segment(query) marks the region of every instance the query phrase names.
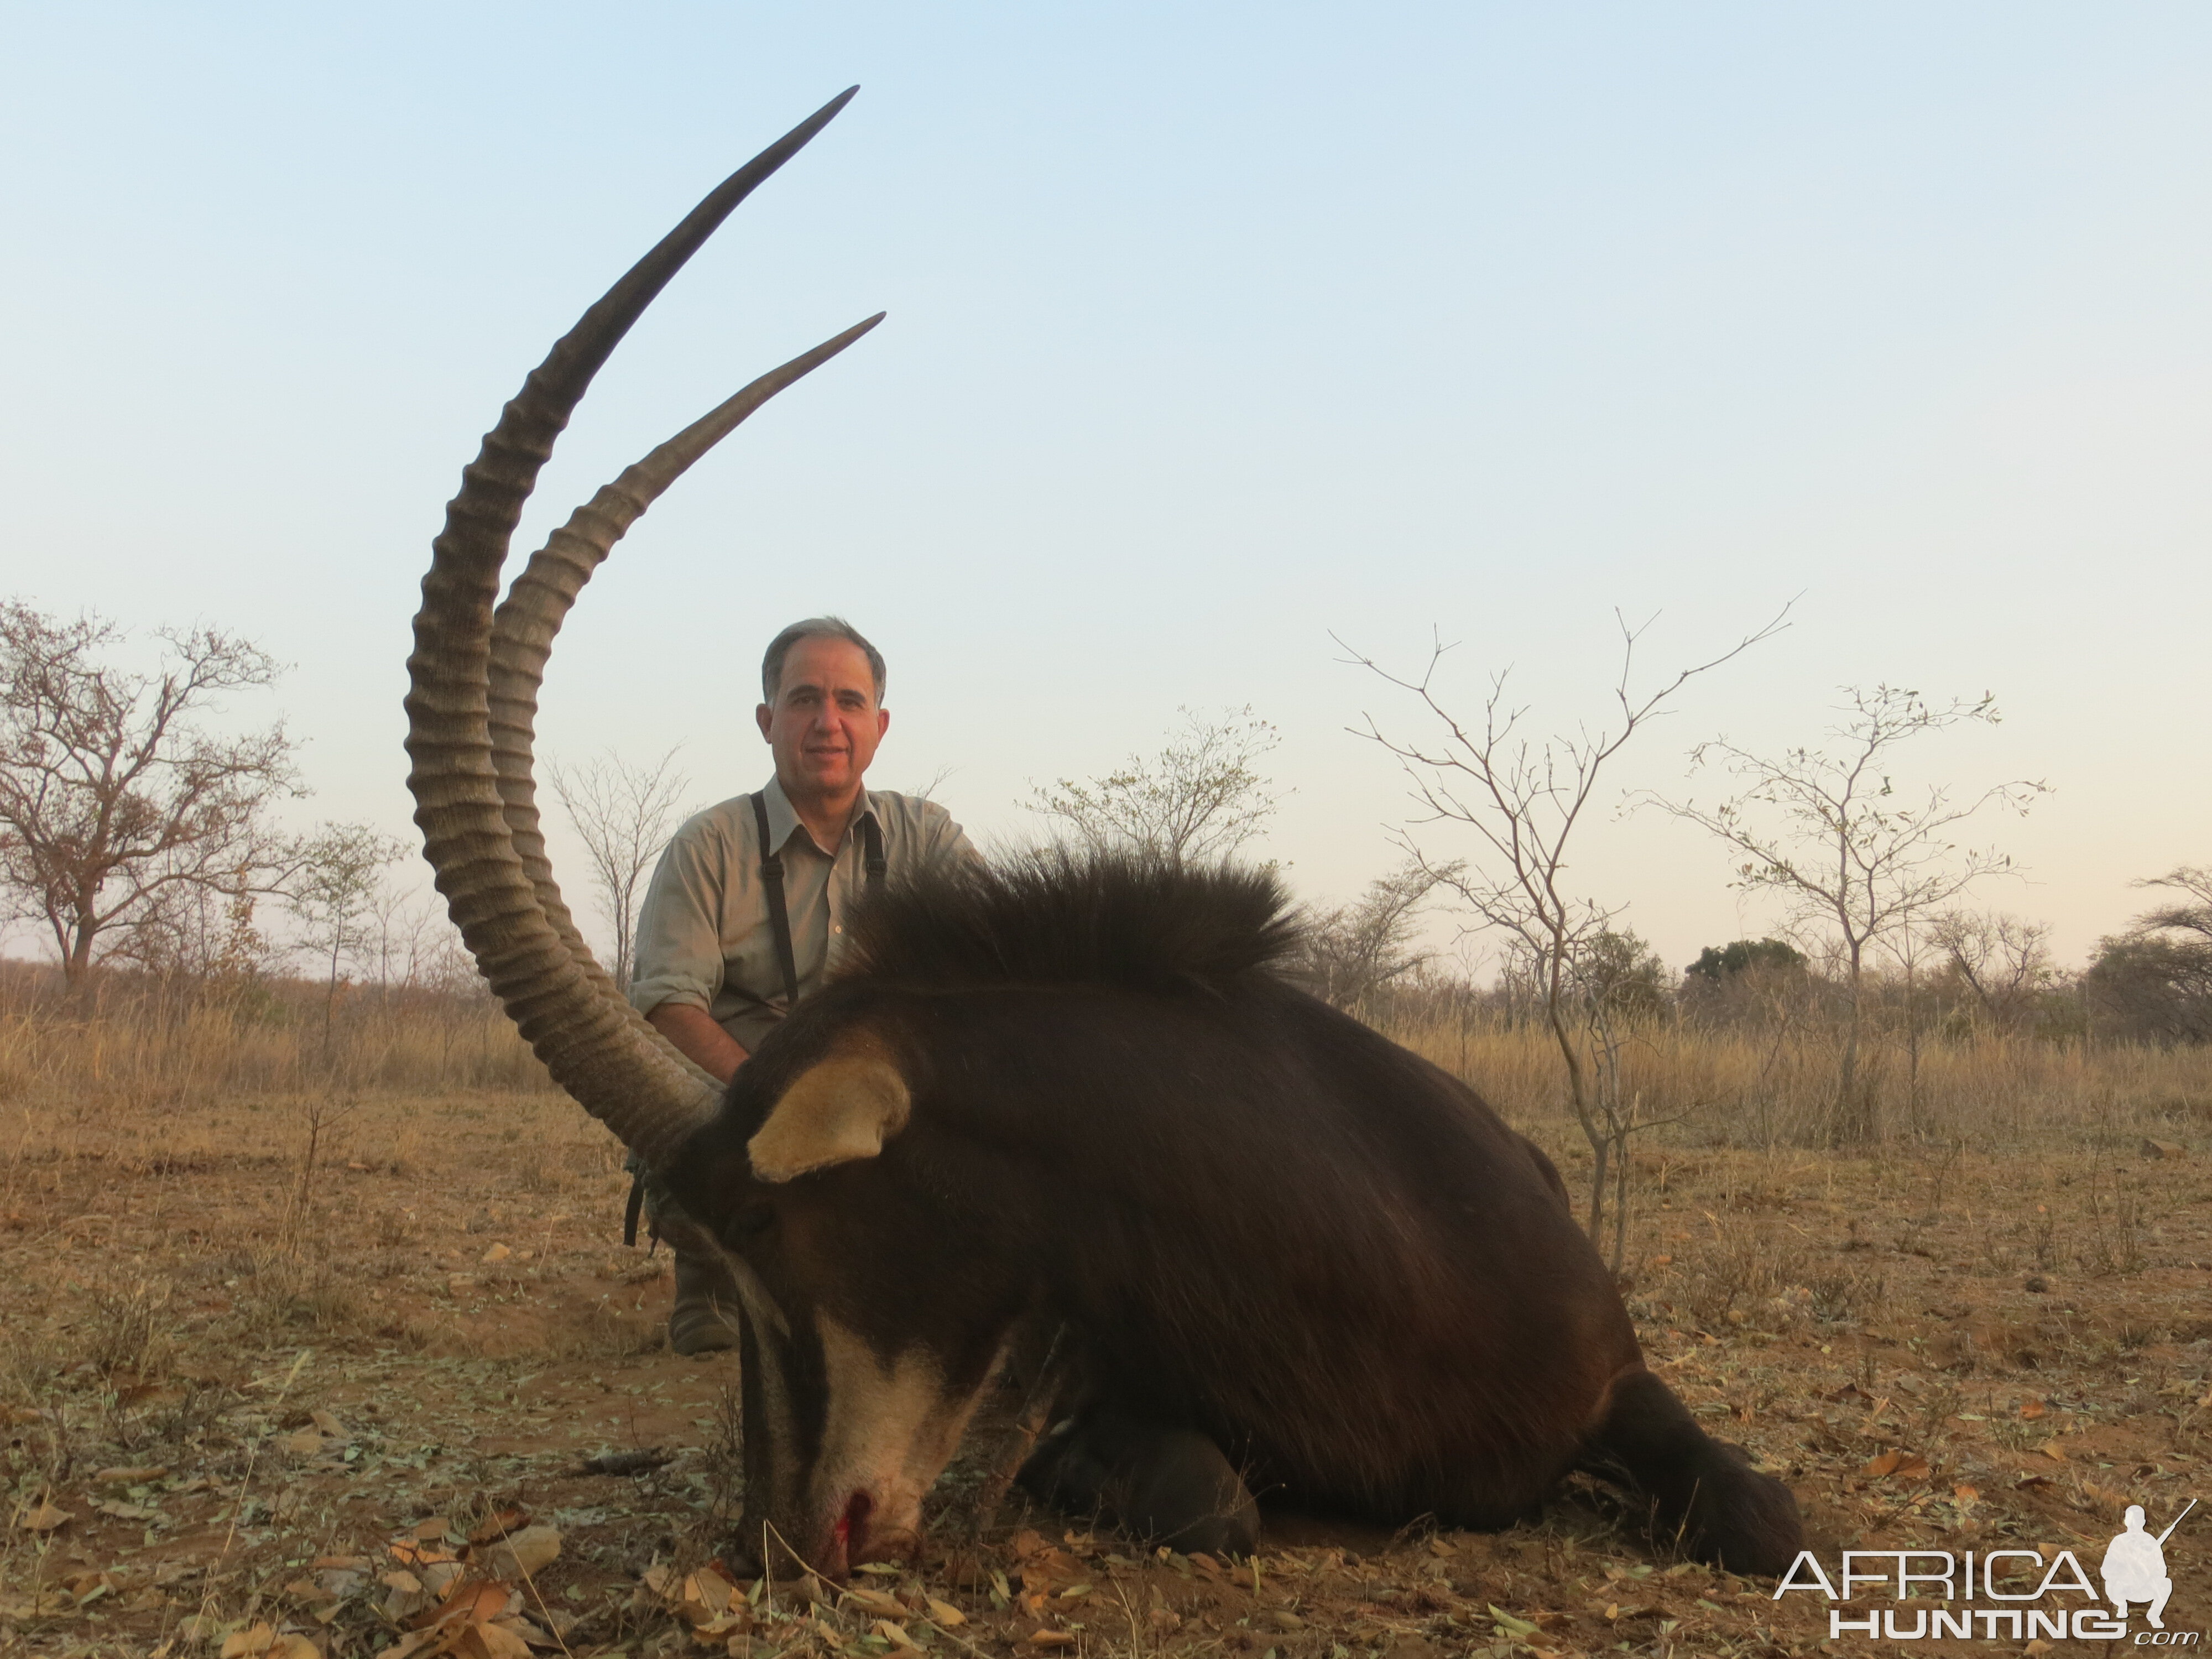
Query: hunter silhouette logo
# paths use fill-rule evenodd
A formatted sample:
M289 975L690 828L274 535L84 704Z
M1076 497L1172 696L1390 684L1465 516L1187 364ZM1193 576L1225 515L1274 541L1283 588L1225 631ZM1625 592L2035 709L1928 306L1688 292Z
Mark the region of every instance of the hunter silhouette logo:
M2163 1545L2196 1503L2193 1498L2163 1532L2153 1537L2144 1531L2145 1512L2141 1505L2128 1506L2124 1517L2124 1530L2111 1540L2100 1569L2107 1597L2122 1620L2128 1618L2130 1602L2148 1602L2147 1620L2154 1631L2165 1629L2161 1615L2173 1589L2163 1558Z

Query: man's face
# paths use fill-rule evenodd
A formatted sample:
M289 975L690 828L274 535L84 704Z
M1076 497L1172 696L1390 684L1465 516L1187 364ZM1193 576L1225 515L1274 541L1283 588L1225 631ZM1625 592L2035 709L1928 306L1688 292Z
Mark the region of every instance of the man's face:
M888 726L889 713L878 708L874 682L866 654L849 641L834 637L809 637L796 641L786 657L775 702L758 707L756 718L773 751L778 779L794 799L837 796L859 785Z

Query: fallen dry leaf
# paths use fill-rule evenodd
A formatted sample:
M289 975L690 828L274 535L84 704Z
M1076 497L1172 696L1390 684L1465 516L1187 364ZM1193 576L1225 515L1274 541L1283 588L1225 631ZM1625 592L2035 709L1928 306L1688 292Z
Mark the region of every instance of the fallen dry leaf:
M2057 1439L2053 1438L2042 1443L2037 1449L2047 1456L2056 1461L2065 1461L2067 1455L2063 1448Z
M323 1449L325 1439L321 1432L315 1428L307 1428L287 1434L280 1437L279 1445L285 1452L297 1455L311 1455Z
M234 1632L226 1638L220 1650L220 1659L258 1659L268 1651L276 1638L276 1633L271 1625L264 1621Z
M323 1434L341 1440L349 1438L349 1432L339 1419L327 1410L317 1409L310 1413L312 1424Z
M557 1529L549 1525L538 1524L523 1528L495 1543L481 1552L481 1564L494 1577L510 1581L533 1574L557 1559L561 1552L561 1536Z
M164 1465L112 1467L100 1470L94 1477L95 1483L104 1485L127 1485L145 1484L162 1478L168 1474L168 1467Z
M456 1581L437 1605L416 1614L410 1622L418 1628L440 1626L456 1621L476 1623L489 1621L507 1611L511 1595L507 1586L482 1580L463 1578Z
M1507 1613L1492 1604L1485 1604L1499 1629L1513 1635L1525 1637L1537 1634L1540 1627L1535 1624Z
M959 1626L966 1622L966 1615L957 1607L936 1598L929 1598L927 1602L929 1616L934 1622L948 1629Z
M844 1592L844 1597L871 1613L884 1618L902 1619L908 1615L908 1610L893 1597L883 1592L857 1585L848 1588Z
M451 1632L433 1629L416 1632L403 1636L392 1644L377 1650L375 1659L409 1659L433 1647L442 1647L450 1636Z
M2019 1415L2024 1419L2031 1420L2040 1418L2046 1413L2047 1407L2042 1399L2032 1396L2023 1401L2019 1407Z
M1970 1507L1979 1500L1980 1495L1978 1487L1966 1484L1954 1486L1953 1497L1961 1508Z
M41 1500L36 1505L19 1513L15 1524L21 1529L37 1532L46 1532L57 1529L75 1519L74 1513L62 1510L47 1500Z
M480 1260L483 1263L493 1263L508 1259L514 1254L509 1248L502 1243L494 1243L484 1252Z
M495 1510L477 1523L468 1534L468 1541L473 1545L483 1545L518 1529L525 1525L528 1518L526 1511L519 1507L510 1505Z
M1038 1648L1052 1648L1072 1647L1076 1646L1078 1638L1072 1632L1041 1628L1031 1634L1028 1638L1029 1645Z
M687 1598L694 1597L717 1614L725 1611L737 1593L735 1586L710 1567L703 1567L686 1579ZM550 1528L532 1528L532 1532Z
M730 1616L733 1601L743 1612L744 1605L734 1585L708 1566L674 1583L672 1577L661 1581L671 1585L665 1595L673 1611L702 1637L737 1626Z
M510 1630L521 1638L531 1649L544 1650L559 1650L563 1647L561 1639L527 1618L518 1615L512 1615L498 1622L501 1627Z
M459 1659L530 1659L530 1650L525 1638L514 1630L496 1623L472 1623L466 1626L454 1642L453 1650Z
M1875 1478L1886 1477L1899 1468L1905 1460L1905 1455L1899 1450L1893 1449L1878 1455L1864 1465L1864 1473Z

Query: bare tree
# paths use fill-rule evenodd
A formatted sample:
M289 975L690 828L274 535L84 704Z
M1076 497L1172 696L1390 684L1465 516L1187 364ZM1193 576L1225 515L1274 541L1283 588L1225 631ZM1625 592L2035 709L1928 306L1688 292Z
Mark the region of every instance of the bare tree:
M1877 1139L1881 1127L1873 1091L1861 1085L1860 1054L1866 1019L1865 967L1869 949L1948 904L1979 879L2013 869L2009 857L1992 851L1961 848L1950 838L1959 825L1990 805L2025 812L2047 785L2028 780L1998 784L1961 803L1940 784L1908 797L1890 775L1895 750L1914 738L1970 722L1997 723L1992 696L1931 705L1916 691L1885 685L1844 689L1844 721L1831 730L1834 752L1800 746L1771 760L1717 738L1692 750L1692 767L1716 765L1744 781L1740 794L1713 805L1648 797L1665 810L1714 834L1741 857L1735 886L1782 894L1798 924L1822 929L1837 945L1844 974L1846 1008L1832 1123L1832 1138L1846 1143Z
M1407 824L1404 845L1426 873L1456 894L1481 926L1504 932L1533 967L1540 1010L1564 1063L1569 1102L1595 1155L1588 1229L1593 1242L1602 1243L1609 1176L1619 1160L1613 1257L1617 1271L1626 1249L1626 1144L1638 1127L1636 1102L1620 1098L1616 1019L1601 999L1589 995L1577 966L1607 936L1618 908L1573 893L1567 885L1568 850L1612 759L1682 686L1783 629L1783 615L1707 662L1681 670L1654 690L1634 690L1635 651L1642 632L1615 614L1621 636L1620 667L1611 693L1618 726L1532 740L1522 733L1528 708L1506 702L1506 672L1494 674L1479 725L1462 722L1438 700L1435 678L1447 648L1438 642L1418 678L1401 678L1355 652L1351 659L1414 696L1435 723L1436 735L1426 742L1402 742L1385 735L1371 717L1362 732L1398 757L1425 815ZM1419 825L1447 823L1474 832L1478 849L1472 860L1443 861L1425 854L1414 835Z
M1359 901L1322 911L1310 918L1302 945L1298 969L1315 994L1339 1008L1352 1011L1377 989L1417 969L1430 959L1430 954L1414 950L1412 941L1421 904L1436 885L1437 877L1413 860L1400 869L1372 881Z
M1246 707L1207 718L1182 708L1182 730L1152 760L1133 755L1115 772L1085 782L1062 778L1050 789L1035 786L1026 809L1054 819L1087 850L1133 850L1176 866L1228 858L1260 833L1279 800L1256 764L1279 743L1277 729Z
M361 954L372 939L386 872L408 852L404 843L363 824L327 823L297 844L294 869L284 896L285 906L301 925L303 947L313 952L326 971L325 1045L329 1048L341 968L348 958Z
M268 687L279 668L252 643L208 627L160 632L167 649L157 673L125 672L100 660L125 637L115 625L91 616L60 623L18 601L0 602L0 888L13 915L40 922L51 935L69 983L82 992L96 960L143 927L159 927L173 890L194 887L234 896L276 890L287 870L287 842L265 823L263 810L273 798L301 793L290 764L291 744L280 724L240 737L216 737L198 724L225 692Z
M1931 941L1944 957L1955 979L1970 992L1985 1019L2000 1030L2015 1030L2027 1018L2038 994L2052 982L2057 974L2049 947L2051 925L1999 912L1954 909L1936 917L1929 930Z
M258 924L259 894L178 884L165 890L106 954L105 960L129 959L166 981L191 985L203 996L219 988L234 994L278 966L283 954Z
M939 765L933 774L916 787L905 788L900 792L914 799L927 801L933 799L937 791L955 775L958 769L950 763Z
M446 947L452 926L434 892L386 880L371 899L361 954L365 971L373 964L374 981L380 991L404 991L424 987L429 976L426 964Z
M678 749L672 748L650 764L629 762L611 748L580 768L550 764L550 778L573 828L585 845L613 936L612 977L617 989L627 992L634 968L635 934L643 879L683 817L682 802L690 787L688 778L674 764Z

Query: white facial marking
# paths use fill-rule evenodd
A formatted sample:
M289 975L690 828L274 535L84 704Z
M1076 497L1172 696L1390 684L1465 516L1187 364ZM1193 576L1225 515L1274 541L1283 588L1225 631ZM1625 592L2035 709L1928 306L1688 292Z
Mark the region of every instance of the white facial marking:
M821 1451L809 1480L806 1512L819 1526L833 1525L854 1492L866 1492L872 1504L864 1538L854 1538L853 1545L902 1536L919 1540L921 1500L956 1451L983 1389L951 1396L935 1356L918 1346L898 1354L887 1367L864 1338L825 1315L817 1315L828 1384L828 1412ZM853 1561L872 1559L864 1550Z

